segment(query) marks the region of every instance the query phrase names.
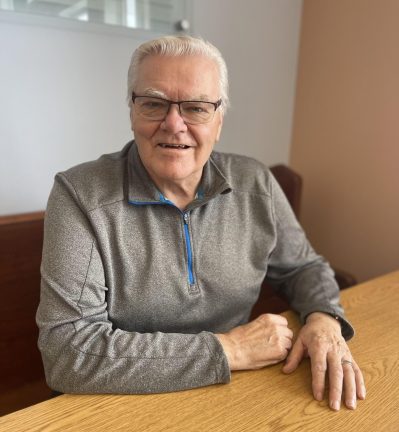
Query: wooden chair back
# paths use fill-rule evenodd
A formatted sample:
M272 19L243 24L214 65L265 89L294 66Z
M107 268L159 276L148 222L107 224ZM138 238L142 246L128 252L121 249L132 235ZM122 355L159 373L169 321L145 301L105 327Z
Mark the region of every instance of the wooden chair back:
M0 392L25 384L30 381L42 378L44 374L40 353L37 347L38 330L35 321L35 316L40 294L40 267L42 251L44 211L26 214L0 217L0 296L2 300L0 304Z

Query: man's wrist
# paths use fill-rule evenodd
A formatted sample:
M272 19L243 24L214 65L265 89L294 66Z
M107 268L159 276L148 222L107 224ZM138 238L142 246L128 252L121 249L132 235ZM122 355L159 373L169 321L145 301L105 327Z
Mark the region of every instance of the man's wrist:
M310 323L310 322L322 319L327 319L331 321L331 322L335 322L336 326L342 331L342 327L340 317L326 312L312 312L306 317L305 321L306 323Z
M228 362L231 371L232 370L233 370L232 366L233 360L233 351L229 337L225 334L215 334L215 336L219 341L222 347Z

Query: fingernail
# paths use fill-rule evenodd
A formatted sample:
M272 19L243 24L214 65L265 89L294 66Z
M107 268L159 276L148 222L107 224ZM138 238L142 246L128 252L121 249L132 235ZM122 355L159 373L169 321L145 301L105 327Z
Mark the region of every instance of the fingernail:
M340 407L340 405L339 401L331 401L330 404L331 409L333 409L335 411L339 411Z
M362 386L360 393L360 395L361 399L365 399L366 395L366 390L364 386Z
M352 399L348 400L346 405L347 405L348 408L352 409L356 409L356 399Z
M289 373L290 371L289 363L287 363L283 366L282 371L285 373Z
M321 401L323 399L323 395L320 391L319 393L316 393L315 398L316 396L316 400Z

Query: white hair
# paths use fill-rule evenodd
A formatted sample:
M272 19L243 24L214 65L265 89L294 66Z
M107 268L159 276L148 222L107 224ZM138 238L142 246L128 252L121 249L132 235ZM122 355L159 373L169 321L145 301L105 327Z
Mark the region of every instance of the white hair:
M130 108L132 104L132 95L137 84L138 70L141 63L147 56L155 55L172 56L178 56L203 55L215 62L219 73L219 79L220 97L222 101L221 108L224 113L229 105L228 88L228 74L226 64L219 50L209 42L202 39L184 35L185 36L165 36L144 43L135 50L132 56L128 72L128 89L127 100Z

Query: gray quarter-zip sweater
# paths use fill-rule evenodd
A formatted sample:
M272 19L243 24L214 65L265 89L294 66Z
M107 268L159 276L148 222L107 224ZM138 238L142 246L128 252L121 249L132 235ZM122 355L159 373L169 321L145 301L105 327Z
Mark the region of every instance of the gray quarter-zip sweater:
M131 142L121 151L75 167L56 176L46 212L42 268L41 298L36 320L40 330L39 343L48 384L53 389L68 393L143 393L166 392L230 381L230 369L222 347L214 333L221 333L247 322L265 276L276 288L286 295L303 320L310 312L319 311L342 317L343 335L348 339L354 331L344 318L333 273L327 263L313 251L278 185L266 167L251 158L214 152L205 166L196 199L182 212L157 190L141 162L135 143Z

